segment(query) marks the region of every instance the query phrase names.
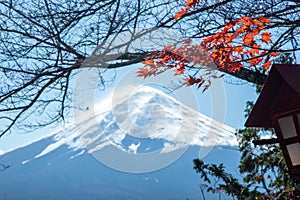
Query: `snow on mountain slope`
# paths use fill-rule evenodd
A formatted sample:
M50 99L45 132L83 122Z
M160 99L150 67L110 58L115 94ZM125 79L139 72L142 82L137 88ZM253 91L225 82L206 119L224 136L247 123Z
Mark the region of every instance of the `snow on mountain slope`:
M75 150L83 148L87 148L90 153L97 151L109 145L112 145L124 151L132 152L132 147L136 146L134 151L138 153L145 151L151 151L151 144L147 147L140 143L150 140L157 145L161 147L160 152L169 152L192 145L206 146L225 145L235 146L237 144L234 133L234 129L210 118L184 105L157 89L149 87L142 87L144 88L132 95L131 98L122 102L109 111L98 114L76 126L61 131L54 135L55 142L48 146L39 154L35 157L41 157L63 145L68 145L70 148ZM155 151L159 147L153 147ZM97 123L94 123L96 119Z
M98 113L82 122L55 133L31 144L7 153L2 156L1 162L12 166L0 174L0 199L7 199L11 200L20 199L76 199L177 199L201 199L198 187L200 181L193 168L192 159L199 157L199 153L203 148L214 146L218 148L209 148L209 156L205 158L211 162L218 163L223 162L235 171L239 153L233 148L237 143L234 136L234 129L211 119L181 104L173 98L154 88L145 87L132 95L130 99L119 103L114 107ZM106 158L101 155L111 158L110 163L103 162ZM136 172L140 174L124 173L119 171ZM173 154L182 149L179 154Z

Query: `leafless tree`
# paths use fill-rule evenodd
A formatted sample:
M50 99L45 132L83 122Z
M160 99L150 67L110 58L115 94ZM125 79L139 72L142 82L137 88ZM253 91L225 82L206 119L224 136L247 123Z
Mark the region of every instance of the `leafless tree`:
M273 22L267 29L273 33L276 39L268 50L286 52L291 52L296 58L296 53L299 49L299 29L300 19L299 2L291 0L286 1L276 0L255 1L251 0L226 0L220 1L205 0L179 20L175 20L173 16L182 7L182 1L174 0L77 0L70 1L66 0L59 1L51 0L33 0L29 1L21 0L0 0L0 116L1 132L0 137L14 130L20 130L24 131L49 125L62 120L71 107L71 100L72 90L71 81L81 67L95 67L99 69L99 81L105 86L110 79L106 79L105 75L107 71L143 61L153 50L138 49L131 51L129 44L146 33L162 28L177 31L188 37L200 40L220 29L226 21L237 18L244 15L253 17L264 16L271 18ZM245 69L232 75L254 83L263 84L266 74L256 69ZM107 43L116 35L127 31L131 32L131 40L119 46L110 47ZM86 62L93 56L103 57L97 63ZM124 53L114 55L116 48L125 48ZM138 29L145 31L134 32Z

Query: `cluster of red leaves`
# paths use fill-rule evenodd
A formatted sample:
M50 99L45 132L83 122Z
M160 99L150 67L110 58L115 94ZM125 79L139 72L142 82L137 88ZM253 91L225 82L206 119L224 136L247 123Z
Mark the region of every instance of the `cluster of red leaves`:
M220 31L204 39L201 44L205 50L210 52L210 56L214 61L218 67L230 72L234 72L238 70L242 67L247 63L250 67L255 66L256 67L263 63L264 59L267 55L272 56L277 56L277 54L272 52L268 52L262 49L261 45L257 42L265 43L266 45L272 42L271 33L267 32L262 32L265 28L266 24L272 23L270 19L263 17L256 18L246 17L242 17L238 20L231 21L225 24L224 28ZM271 63L268 56L263 65L263 69L267 69L270 67Z
M169 69L173 69L175 75L185 75L184 80L187 86L194 85L203 86L205 90L207 89L210 84L209 78L217 78L209 73L215 69L221 69L224 71L235 72L242 67L252 67L264 69L268 69L271 65L270 56L277 56L277 54L263 50L261 45L257 43L259 42L267 46L272 41L270 32L263 32L265 26L272 22L268 18L262 17L257 18L245 17L241 17L240 19L229 22L225 24L223 29L206 38L199 44L193 44L191 40L186 40L181 46L171 45L167 46L158 52L155 52L143 62L144 68L139 69L137 76L141 76L145 78L152 75L157 75ZM208 72L197 77L195 75L191 76L188 73L191 69L198 70L202 67L199 66L204 66ZM206 81L207 85L203 85Z
M209 63L213 64L213 60L209 57L209 53L204 51L200 44L192 44L192 40L185 40L181 46L177 47L174 45L169 45L165 47L160 51L153 52L150 57L146 58L144 62L142 62L145 66L139 69L137 76L146 78L154 75L158 75L166 70L173 69L175 75L179 75L188 74L187 70L188 71L192 69L200 69L194 66L209 66ZM196 84L200 87L205 83L205 79L202 77L197 78L193 76L189 76L188 78L184 78L185 84L188 86ZM203 87L208 89L208 83Z

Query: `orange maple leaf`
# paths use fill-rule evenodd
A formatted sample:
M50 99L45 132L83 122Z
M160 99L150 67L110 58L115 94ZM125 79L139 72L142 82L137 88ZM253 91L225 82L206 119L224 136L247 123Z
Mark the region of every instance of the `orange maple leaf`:
M243 41L244 46L245 45L249 45L254 42L254 38L252 33L247 34L245 37L244 35Z
M252 57L253 57L259 54L260 52L260 50L258 49L251 49L250 53Z
M177 68L174 70L175 74L175 75L179 75L184 74L184 68L180 67L181 68Z
M249 62L250 66L254 66L262 62L263 59L261 58L256 58L249 60Z
M212 42L213 39L214 41L214 37L213 36L209 36L209 37L204 38L202 43L203 43L204 46L206 44Z
M269 53L269 55L275 57L279 55L280 54L277 54L273 52Z
M188 0L185 5L188 10L191 8L196 6L196 4L200 1L198 0Z
M147 59L143 62L141 63L145 65L150 65L154 63L155 62L151 59Z
M174 18L177 20L181 18L186 12L187 11L183 8L181 8L181 10L175 14Z
M270 42L272 42L271 37L272 36L271 33L267 32L263 32L265 33L262 33L262 37L261 40L267 44Z
M238 47L234 47L233 51L237 53L241 53L242 52L244 48L241 46L236 46Z
M271 61L268 61L263 64L263 69L265 69L265 70L269 68L270 68L271 64Z

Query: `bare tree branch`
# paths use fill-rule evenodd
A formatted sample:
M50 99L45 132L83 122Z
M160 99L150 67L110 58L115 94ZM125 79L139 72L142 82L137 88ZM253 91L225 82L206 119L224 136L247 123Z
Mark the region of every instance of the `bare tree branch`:
M132 44L146 35L162 29L169 31L175 31L187 37L198 41L220 30L225 22L244 16L249 16L253 17L264 16L271 18L274 22L269 26L265 28L274 35L274 41L270 47L262 47L271 52L292 52L299 51L300 17L299 2L290 0L286 1L276 0L256 1L252 0L240 1L236 0L212 1L204 1L179 20L175 20L173 16L183 5L182 1L174 0L135 1L123 0L63 0L59 2L52 0L38 0L26 1L17 0L13 1L0 1L0 125L0 137L11 131L27 131L39 127L53 124L64 119L71 107L71 82L80 68L89 67L99 67L100 75L99 79L105 85L106 80L105 75L108 70L120 68L141 62L154 51L160 51L160 48L152 49L132 49ZM244 68L232 74L220 69L221 71L255 84L262 85L266 78L266 72L251 68ZM130 33L129 40L123 43L115 44L122 33Z

